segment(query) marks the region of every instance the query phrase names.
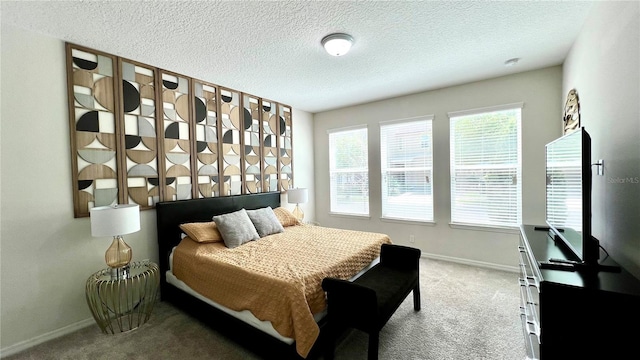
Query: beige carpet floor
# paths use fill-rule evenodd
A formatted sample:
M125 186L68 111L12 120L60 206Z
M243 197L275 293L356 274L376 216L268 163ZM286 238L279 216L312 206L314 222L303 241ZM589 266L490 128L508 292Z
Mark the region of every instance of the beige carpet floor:
M524 344L519 315L519 299L518 274L423 258L421 262L421 274L422 310L414 313L412 295L408 297L380 333L379 359L405 359L462 360L473 359L512 360L525 358ZM8 360L44 359L84 359L88 360L119 359L264 359L240 346L211 327L202 323L165 302L158 302L150 320L140 328L130 332L113 335L103 335L96 325L33 347L20 353L5 358ZM336 359L366 359L367 335L355 330L348 332L336 350Z

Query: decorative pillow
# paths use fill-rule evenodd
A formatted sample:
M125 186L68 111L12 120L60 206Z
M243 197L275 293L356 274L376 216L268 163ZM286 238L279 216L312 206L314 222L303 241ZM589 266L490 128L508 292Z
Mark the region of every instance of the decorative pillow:
M193 240L200 243L207 243L224 241L219 231L215 222L211 221L212 222L200 222L180 224L180 229L188 236Z
M273 209L269 207L253 210L247 210L246 212L257 231L260 237L283 232L284 229L279 220L274 213Z
M277 208L273 210L276 216L280 222L283 227L291 226L300 224L300 222L288 209L281 207L277 207Z
M242 209L234 212L215 216L214 215L213 220L216 224L225 244L229 248L234 248L250 241L257 240L260 238L245 209Z

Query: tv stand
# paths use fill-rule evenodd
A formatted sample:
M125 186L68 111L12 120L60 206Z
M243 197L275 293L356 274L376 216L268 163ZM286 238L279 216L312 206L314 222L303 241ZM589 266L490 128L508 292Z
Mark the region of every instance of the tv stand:
M521 295L520 314L528 359L572 359L600 357L610 359L626 358L637 351L637 342L640 337L640 306L640 282L609 257L602 260L596 265L588 265L574 260L561 243L556 243L549 232L537 230L534 225L520 225L521 243L519 247L521 277L519 281Z

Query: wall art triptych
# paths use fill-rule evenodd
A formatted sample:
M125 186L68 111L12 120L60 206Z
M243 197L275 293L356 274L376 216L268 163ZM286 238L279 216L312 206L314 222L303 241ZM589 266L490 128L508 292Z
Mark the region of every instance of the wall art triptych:
M292 144L292 110L289 106L95 50L67 43L67 73L74 203L74 217L87 217L92 207L119 204L138 204L142 210L155 208L156 202L287 190L293 187Z

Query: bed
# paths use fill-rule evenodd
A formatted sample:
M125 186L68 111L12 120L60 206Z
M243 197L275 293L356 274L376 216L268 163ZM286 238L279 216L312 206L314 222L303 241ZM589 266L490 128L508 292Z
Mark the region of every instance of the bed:
M210 222L213 216L232 213L241 209L249 210L280 207L280 193L266 193L158 203L156 207L162 298L191 313L203 321L212 323L215 329L225 330L234 340L263 354L279 353L278 357L309 358L321 348L322 330L326 325L324 293L321 288L322 277L354 278L377 260L381 243L390 243L388 236L381 234L325 228L303 224L286 227L282 233L273 234L234 248L226 248L223 242L201 244L186 238L180 224ZM338 254L328 252L328 248L337 248ZM305 255L316 253L321 254L310 259ZM262 255L266 248L269 252L267 257ZM217 258L211 264L209 257Z

